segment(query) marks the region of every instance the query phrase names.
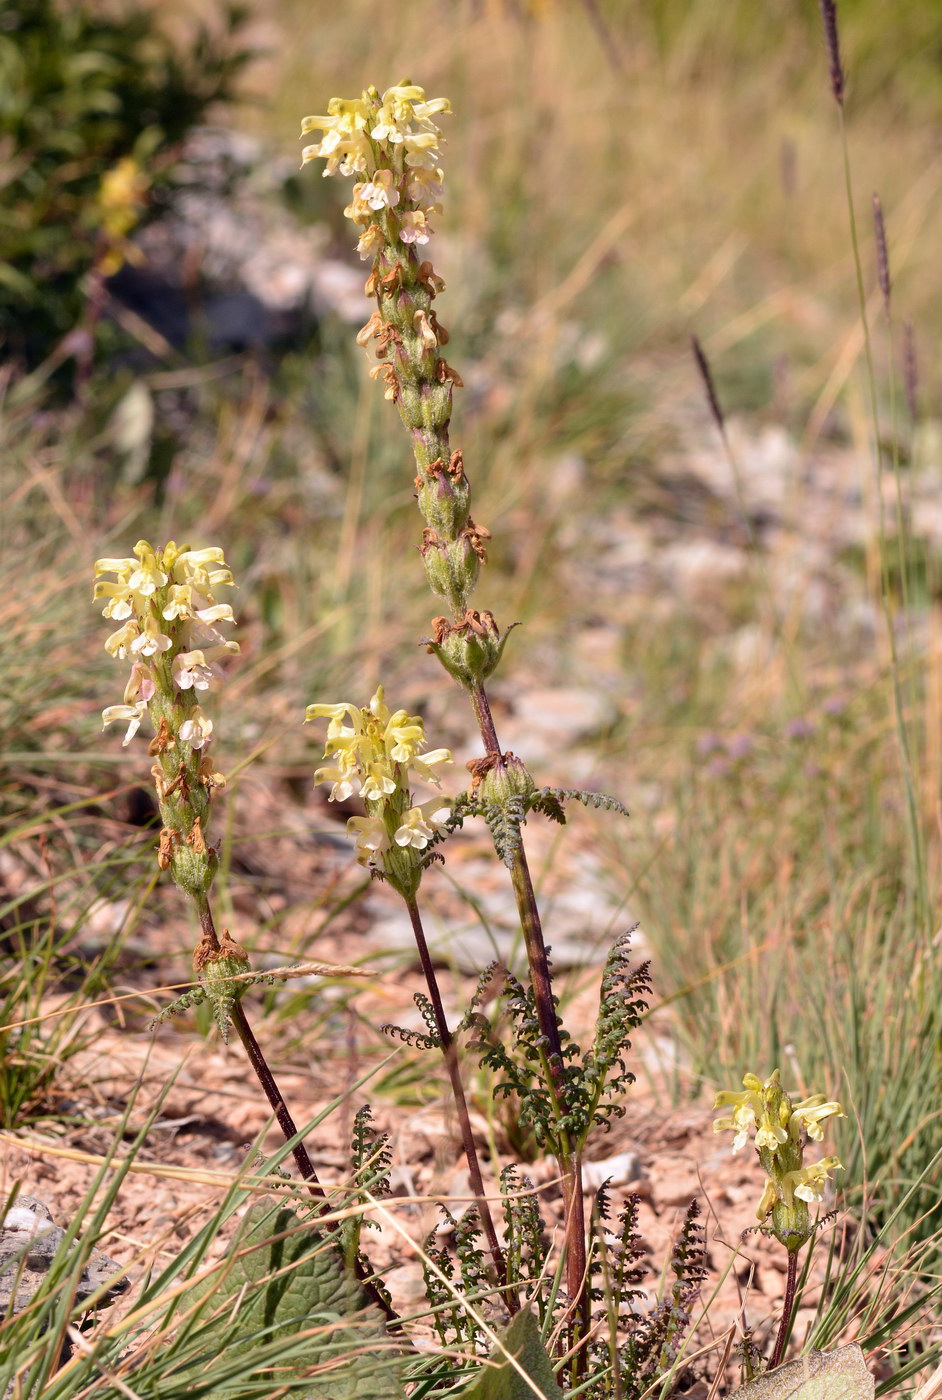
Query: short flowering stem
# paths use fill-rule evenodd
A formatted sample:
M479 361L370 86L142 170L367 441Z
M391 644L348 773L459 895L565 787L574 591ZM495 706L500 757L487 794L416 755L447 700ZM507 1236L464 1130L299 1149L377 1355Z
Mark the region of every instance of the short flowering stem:
M486 691L482 683L478 683L469 690L472 705L480 730L483 745L487 754L500 753L500 747Z
M476 1204L495 1268L496 1276L509 1312L513 1314L519 1310L519 1300L512 1290L507 1291L508 1280L506 1263L486 1196L457 1058L457 1047L447 1023L436 976L425 936L419 908L415 897L405 898L434 1014L437 1031L456 1106L463 1146L468 1166L470 1183L476 1199Z
M246 1051L247 1056L287 1141L297 1136L298 1130L281 1094L276 1081L238 1000L233 1005L230 1012L231 1021ZM327 1203L327 1195L317 1176L315 1168L303 1143L297 1142L292 1151L297 1167L311 1195L322 1202ZM401 1325L400 1320L381 1292L372 1281L361 1263L357 1261L355 1271L372 1303L380 1308L391 1325ZM218 952L220 945L208 899L205 895L195 900L203 941Z
M795 1102L782 1085L779 1068L764 1081L751 1071L742 1077L743 1091L724 1090L717 1093L713 1107L730 1109L730 1115L714 1120L714 1131L734 1131L734 1152L753 1136L766 1182L755 1216L787 1250L787 1277L782 1312L769 1370L781 1364L792 1324L798 1277L798 1256L802 1247L813 1240L816 1228L810 1217L809 1203L822 1200L831 1172L842 1169L839 1159L831 1154L809 1164L804 1158L809 1142L823 1140L823 1122L833 1117L847 1117L839 1103L818 1092Z
M253 1069L263 1089L286 1140L296 1136L297 1130L261 1048L249 1024L240 1003L236 1000L230 1011L232 1023L245 1049ZM304 1145L299 1142L292 1150L296 1164L312 1195L326 1200L326 1194L318 1180L314 1166ZM203 940L217 951L220 947L208 898L204 897L196 903Z
M769 1370L776 1368L781 1363L790 1330L797 1286L798 1272L798 1250L789 1250L787 1258L786 1288L778 1331L772 1356L769 1365Z

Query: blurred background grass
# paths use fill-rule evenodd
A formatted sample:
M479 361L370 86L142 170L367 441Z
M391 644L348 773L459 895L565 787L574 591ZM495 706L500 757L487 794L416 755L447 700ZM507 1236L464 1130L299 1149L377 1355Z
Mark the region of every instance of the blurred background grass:
M823 451L856 453L863 483L872 471L840 145L815 3L681 0L374 4L255 0L230 36L211 4L196 8L222 54L247 53L193 113L252 136L274 201L335 256L351 262L343 185L295 168L299 119L337 95L410 77L449 99L446 202L433 259L449 286L440 307L467 390L456 398L455 435L495 547L477 599L505 621L523 620L503 674L506 704L520 680L597 684L587 636L602 633L616 715L599 742L594 775L633 807L629 826L596 828L608 880L642 916L660 990L675 1014L677 1093L782 1066L791 1081L838 1094L852 1111L841 1147L848 1185L885 1213L918 1180L902 1225L938 1226L942 976L937 943L942 711L937 554L904 533L902 573L920 584L901 629L904 707L925 860L919 865L907 823L886 634L769 594L759 556L741 532L746 576L701 598L626 596L592 570L597 540L613 519L655 517L665 542L704 510L676 470L692 441L717 449L687 344L695 330L710 356L726 408L751 432L781 426L805 465ZM267 784L293 812L307 797L311 752L296 723L306 700L365 696L377 681L435 715L445 742L467 735L449 687L415 648L429 626L406 446L353 345L351 327L331 312L270 352L217 356L196 336L143 362L128 350L136 336L104 315L81 392L42 249L24 251L4 224L6 266L30 269L27 289L8 275L5 333L3 687L5 848L28 866L40 834L48 841L32 882L19 866L3 912L9 937L42 942L53 887L71 940L92 900L126 882L121 938L133 934L150 874L145 755L100 735L98 713L120 690L90 598L92 559L126 552L139 536L222 543L241 584L237 605L245 656L225 695L220 761ZM848 79L848 130L861 219L877 189L887 213L898 327L875 338L883 430L906 462L916 438L890 376L902 321L911 321L920 371L916 425L931 447L939 402L941 28L934 0L843 0L839 12ZM62 111L48 94L37 104L23 80L20 118L9 115L1 157L23 229L71 230L73 319L81 320L96 256L98 182L118 156L135 152L154 179L144 220L172 206L175 148L183 134L130 114L107 150L71 144L87 184L50 210L22 180L30 160L62 134ZM855 560L834 557L835 575L878 620L880 525L875 509ZM163 4L158 19L180 52L193 52L194 7ZM25 346L16 328L32 316L54 324L40 353ZM154 413L128 441L127 418L139 390ZM244 841L251 823L231 804L228 841ZM122 6L90 7L121 25Z

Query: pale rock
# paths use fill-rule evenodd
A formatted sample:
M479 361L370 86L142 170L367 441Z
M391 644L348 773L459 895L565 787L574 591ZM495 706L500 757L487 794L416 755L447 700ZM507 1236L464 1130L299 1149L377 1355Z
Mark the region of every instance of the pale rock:
M529 765L566 757L567 751L609 727L618 718L618 711L611 698L598 688L572 687L545 687L515 691L513 698L514 715L501 725L501 740L504 748L516 753Z
M739 580L745 576L750 566L748 556L743 549L700 536L676 541L663 545L656 555L657 568L664 585L691 597L710 591Z
M588 1192L595 1192L608 1180L612 1186L620 1186L643 1179L644 1173L640 1155L637 1151L627 1150L607 1158L583 1163L582 1171L583 1189Z

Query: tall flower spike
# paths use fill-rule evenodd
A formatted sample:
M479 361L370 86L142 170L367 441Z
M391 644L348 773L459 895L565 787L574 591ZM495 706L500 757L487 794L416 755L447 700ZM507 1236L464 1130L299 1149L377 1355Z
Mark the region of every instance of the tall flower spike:
M380 363L370 373L383 382L385 397L395 403L412 439L418 472L416 480L418 503L427 523L420 552L431 589L449 603L457 629L451 636L447 659L437 643L432 646L454 676L468 685L483 678L498 660L500 639L485 647L461 630L484 555L480 542L488 534L470 521L470 491L459 453L451 452L448 435L453 390L462 382L439 352L448 339L431 306L444 284L419 256L431 237L445 178L441 164L442 135L436 119L452 110L446 98L427 99L424 89L406 80L381 93L371 87L357 100L332 99L326 116L305 118L301 133L320 129L324 139L304 151L303 160L326 159L325 174L355 174L357 178L345 215L359 228L359 255L373 266L366 291L376 299L376 308L358 338L360 345L373 348Z
M439 787L438 769L452 762L449 749L425 750L424 721L403 709L392 712L385 703L383 687L379 687L365 708L349 703L308 705L305 720L328 719L324 758L333 761L315 771L314 783L331 782L330 801L342 800L359 793L366 807L366 816L349 818L347 828L356 838L357 861L392 883L407 899L415 895L421 878L423 853L446 829L451 812L449 800L440 796L414 806L410 789L411 774Z

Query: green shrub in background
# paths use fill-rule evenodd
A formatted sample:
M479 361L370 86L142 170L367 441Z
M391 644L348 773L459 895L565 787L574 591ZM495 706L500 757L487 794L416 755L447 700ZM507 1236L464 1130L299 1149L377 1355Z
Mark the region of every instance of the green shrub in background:
M93 270L103 277L119 264L129 230L174 187L173 160L181 142L214 103L233 101L235 81L251 55L238 38L248 12L238 3L225 3L213 27L197 26L184 47L163 29L156 6L105 14L92 3L59 4L54 0L6 0L0 19L0 355L33 366L48 356L68 333L84 323L94 287Z

